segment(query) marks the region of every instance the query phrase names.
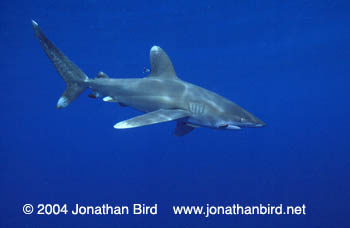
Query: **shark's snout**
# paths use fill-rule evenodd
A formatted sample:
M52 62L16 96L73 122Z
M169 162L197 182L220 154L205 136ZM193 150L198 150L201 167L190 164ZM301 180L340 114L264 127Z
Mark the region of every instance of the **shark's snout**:
M221 123L219 126L220 129L229 129L238 130L242 128L256 128L265 126L266 124L262 121L256 117L252 115L248 116L250 117L244 116L247 118L242 117L238 120L240 121L231 121L224 124Z
M249 119L246 123L247 123L247 127L261 127L266 126L266 123L261 120L258 118L252 115L251 115Z
M252 114L243 109L242 109L239 116L239 120L237 125L241 127L262 127L266 125L267 124Z
M224 114L218 122L217 126L222 129L234 129L249 128L253 128L262 127L266 125L265 122L264 122L249 112L235 104L231 104L229 111L224 112Z
M258 120L254 122L254 127L262 127L266 126L266 123L258 119Z

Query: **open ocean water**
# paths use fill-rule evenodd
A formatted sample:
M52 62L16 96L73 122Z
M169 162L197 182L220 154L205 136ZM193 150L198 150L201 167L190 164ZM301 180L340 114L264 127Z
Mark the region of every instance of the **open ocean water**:
M179 0L175 1L69 1L65 0L31 1L0 1L1 126L0 150L0 227L266 227L349 228L350 180L350 93L348 88L350 83L350 3L346 1L202 1ZM66 109L56 110L56 103L66 86L45 55L33 33L31 19L36 20L46 35L91 78L95 77L100 70L115 78L144 77L143 68L149 66L149 49L154 45L159 45L168 53L180 78L218 93L240 105L267 123L267 127L237 131L223 131L208 129L197 129L183 137L173 137L174 122L118 131L112 127L116 123L142 113L100 100L89 99L87 90ZM261 205L306 206L305 215L212 215L207 218L202 215L174 215L172 207L178 205L190 206L205 205L228 206L235 204L246 206ZM75 204L96 206L107 204L115 206L136 204L157 205L157 215L38 215L37 204L66 204L71 211ZM25 215L22 210L24 204L33 204L34 214Z

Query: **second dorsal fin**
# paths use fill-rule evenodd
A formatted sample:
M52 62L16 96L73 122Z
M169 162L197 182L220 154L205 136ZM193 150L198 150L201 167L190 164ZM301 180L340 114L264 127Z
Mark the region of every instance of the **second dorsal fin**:
M97 78L109 78L109 76L103 72L101 70L98 74Z
M177 77L171 61L166 53L163 49L158 46L153 46L150 51L150 56L151 72L149 76L147 77L155 77L165 79L177 79Z

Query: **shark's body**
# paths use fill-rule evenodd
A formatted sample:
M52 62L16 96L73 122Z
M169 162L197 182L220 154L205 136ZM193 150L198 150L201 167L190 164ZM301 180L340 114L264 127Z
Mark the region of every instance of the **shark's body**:
M73 63L48 40L42 32L35 21L33 21L33 27L36 35L39 39L44 50L60 75L65 81L68 86L56 105L59 109L67 106L79 96L86 88L90 88L93 92L90 97L97 97L104 96L103 100L109 102L116 102L123 106L128 106L146 113L146 114L124 121L117 123L114 127L118 129L136 127L168 121L177 120L177 125L175 131L175 135L181 136L188 133L197 127L206 127L220 129L239 129L243 127L260 127L266 125L262 121L234 103L223 97L215 93L182 80L177 77L172 64L166 53L159 46L153 46L150 52L151 72L147 77L136 79L114 79L110 78L104 73L100 72L97 78L93 79L89 78Z

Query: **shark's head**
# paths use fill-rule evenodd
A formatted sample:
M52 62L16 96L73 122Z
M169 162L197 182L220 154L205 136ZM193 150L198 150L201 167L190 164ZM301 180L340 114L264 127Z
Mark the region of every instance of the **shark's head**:
M224 129L238 129L252 127L262 127L266 125L265 123L255 116L244 109L236 105L234 107L227 110L226 109L224 113L222 113L222 118L219 125L219 128Z

